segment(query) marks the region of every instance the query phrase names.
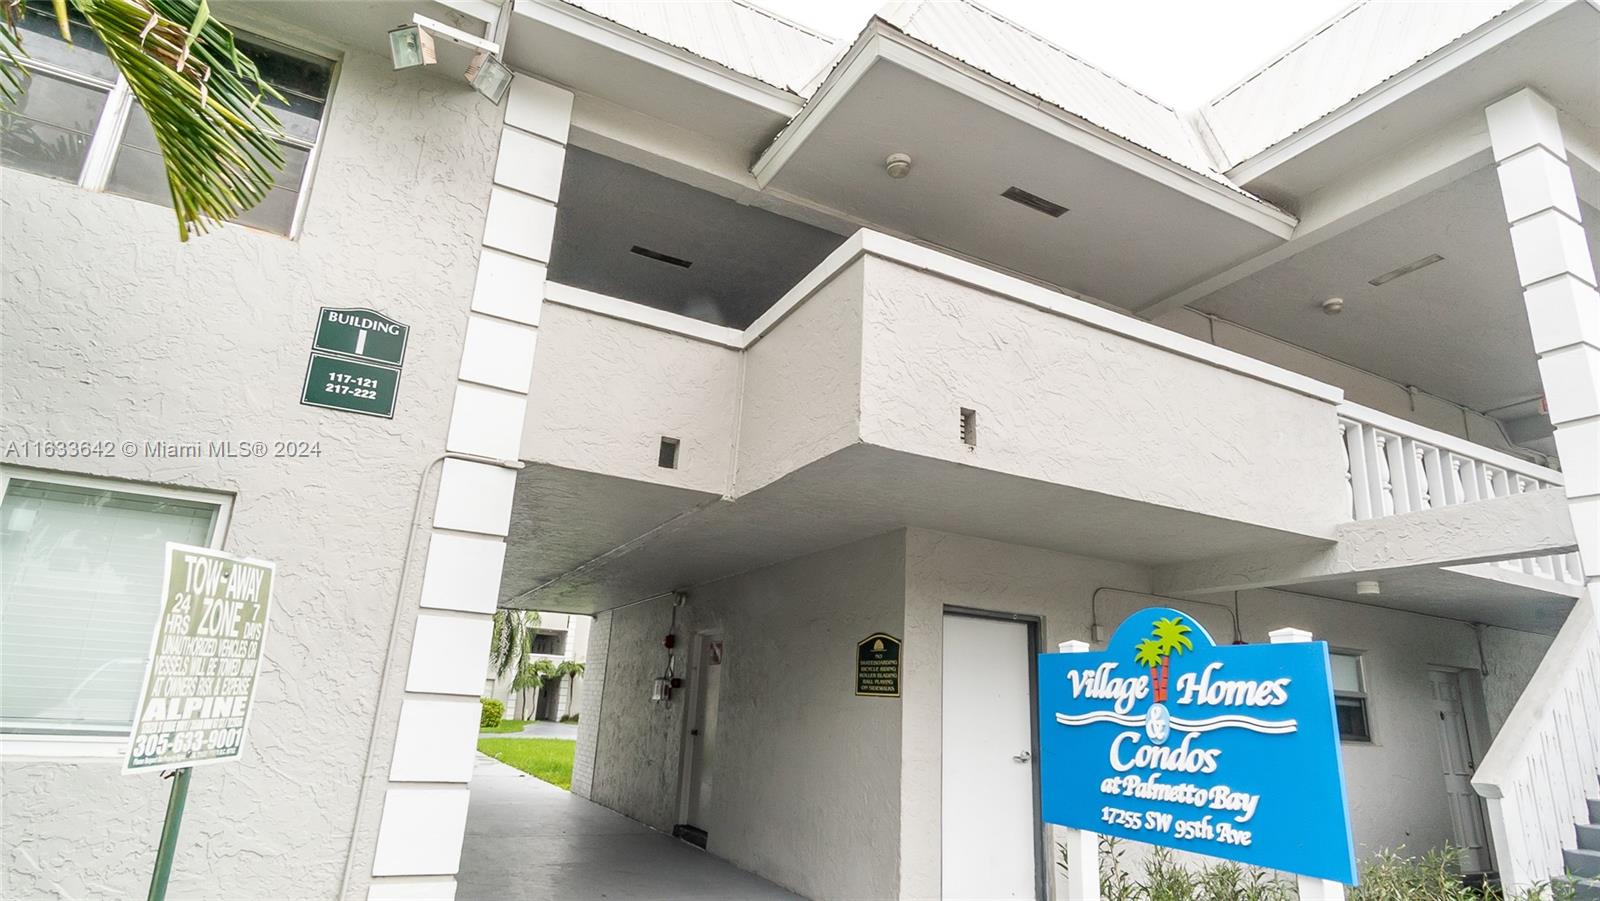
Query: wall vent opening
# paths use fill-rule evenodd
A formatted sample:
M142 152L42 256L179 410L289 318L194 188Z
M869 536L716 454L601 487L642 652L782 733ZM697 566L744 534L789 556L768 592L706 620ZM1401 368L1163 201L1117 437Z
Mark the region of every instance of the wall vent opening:
M1368 280L1369 285L1378 287L1444 260L1440 254L1431 254Z
M1012 185L1002 192L1001 196L1054 218L1058 218L1068 211L1068 208L1021 189Z
M666 254L636 245L631 247L632 253L677 267L686 269L692 267L692 261Z
M678 465L679 439L663 436L660 440L658 455L658 467L666 469L676 469Z
M977 414L975 410L968 408L960 408L960 436L963 443L970 447L976 447L978 435L977 430Z

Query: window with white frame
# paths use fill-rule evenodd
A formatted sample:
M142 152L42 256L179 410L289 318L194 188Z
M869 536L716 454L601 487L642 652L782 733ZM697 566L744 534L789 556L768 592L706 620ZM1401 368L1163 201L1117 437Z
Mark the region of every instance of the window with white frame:
M1367 696L1362 664L1362 656L1359 652L1332 650L1330 656L1336 715L1340 739L1344 741L1372 742Z
M162 161L148 118L133 98L93 31L74 12L70 13L72 44L62 40L49 4L31 4L21 22L30 73L21 100L11 112L0 113L0 160L5 166L71 181L91 190L102 190L167 206L172 204ZM331 86L334 62L241 33L235 34L240 49L255 62L262 80L277 89L284 99L264 98L284 125L285 138L277 143L285 162L266 198L235 221L286 236L292 234L299 216Z
M0 501L0 732L57 735L127 735L136 706L153 630L159 614L165 545L168 541L218 547L230 506L227 497L28 471L6 471Z

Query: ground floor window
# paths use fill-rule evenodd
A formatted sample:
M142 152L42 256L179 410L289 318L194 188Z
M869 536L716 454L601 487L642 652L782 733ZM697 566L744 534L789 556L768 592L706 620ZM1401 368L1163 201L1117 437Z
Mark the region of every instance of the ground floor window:
M159 610L166 542L218 547L228 508L226 497L28 471L0 471L3 493L0 499L0 732L125 736L133 718L153 629Z
M1368 742L1372 741L1361 654L1356 652L1335 650L1330 653L1336 713L1340 739L1344 741Z

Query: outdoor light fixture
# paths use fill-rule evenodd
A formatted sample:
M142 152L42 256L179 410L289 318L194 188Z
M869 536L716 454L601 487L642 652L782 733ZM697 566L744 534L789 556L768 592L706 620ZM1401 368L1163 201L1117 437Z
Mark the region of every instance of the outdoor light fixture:
M1322 302L1321 307L1324 313L1331 316L1341 313L1344 308L1345 302L1343 298L1339 297L1332 297Z
M1356 582L1356 592L1358 596L1377 596L1381 593L1379 581L1374 580L1362 580Z
M912 163L911 157L904 153L892 153L885 159L885 168L887 173L891 178L900 179L909 174Z
M476 91L498 105L504 98L512 80L512 71L494 54L484 52L474 56L465 73L467 79Z
M392 29L388 33L393 69L398 70L434 64L436 59L433 37L418 24L413 23Z
M1436 254L1431 254L1371 279L1368 283L1373 286L1377 287L1436 263L1444 260L1443 256Z

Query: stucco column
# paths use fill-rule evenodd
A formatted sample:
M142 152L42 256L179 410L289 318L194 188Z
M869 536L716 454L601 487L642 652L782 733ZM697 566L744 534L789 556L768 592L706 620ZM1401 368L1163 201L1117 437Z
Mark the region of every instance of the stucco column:
M1581 222L1580 210L1556 108L1532 89L1524 89L1486 108L1486 115L1516 263L1556 443L1565 476L1565 489L1579 548L1580 563L1590 596L1600 591L1600 295L1596 289L1596 274Z
M493 614L497 605L515 481L513 468L449 458L443 464L433 516L417 616L372 867L368 899L453 899L463 839ZM518 459L573 100L569 91L520 75L515 78L508 97L446 444L447 452L509 462Z

